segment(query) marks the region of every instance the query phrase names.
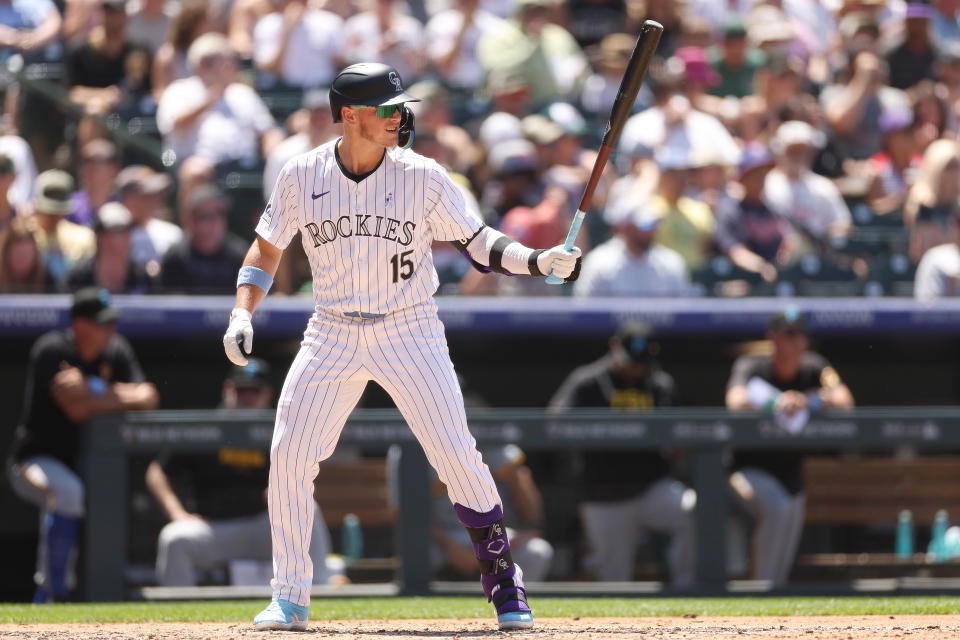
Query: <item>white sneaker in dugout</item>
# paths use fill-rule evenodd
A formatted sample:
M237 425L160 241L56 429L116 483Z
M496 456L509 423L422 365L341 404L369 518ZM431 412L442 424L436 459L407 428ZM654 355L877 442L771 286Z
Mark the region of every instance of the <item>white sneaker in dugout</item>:
M254 623L256 630L286 630L303 631L307 628L309 607L297 605L287 600L273 600L263 611L254 618Z

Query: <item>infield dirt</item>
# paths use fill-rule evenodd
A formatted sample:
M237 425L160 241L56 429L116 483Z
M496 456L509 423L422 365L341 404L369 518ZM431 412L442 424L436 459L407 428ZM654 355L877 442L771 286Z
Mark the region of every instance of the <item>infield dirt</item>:
M244 638L268 640L317 637L341 639L358 639L389 638L393 640L457 639L496 637L517 639L600 640L638 638L664 640L688 640L761 638L769 640L883 640L903 638L911 640L940 640L960 637L960 615L954 616L858 616L780 617L583 618L546 618L538 620L536 628L530 631L498 632L492 620L453 620L449 619L413 620L311 621L306 633L276 632L257 632L247 623L140 623L128 624L0 625L0 638L24 640L222 640Z

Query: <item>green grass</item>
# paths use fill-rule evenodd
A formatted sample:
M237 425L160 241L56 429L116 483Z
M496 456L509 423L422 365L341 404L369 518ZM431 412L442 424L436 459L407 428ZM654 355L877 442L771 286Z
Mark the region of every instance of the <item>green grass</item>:
M960 613L960 597L906 597L866 597L718 598L696 599L664 598L533 598L531 603L539 617L629 617L698 615L706 616L870 615L947 614ZM0 623L168 622L248 622L264 605L264 601L195 601L191 602L137 602L133 603L32 605L28 604L0 604ZM420 598L391 598L315 599L311 607L311 619L487 618L493 615L490 606L477 597L424 597Z

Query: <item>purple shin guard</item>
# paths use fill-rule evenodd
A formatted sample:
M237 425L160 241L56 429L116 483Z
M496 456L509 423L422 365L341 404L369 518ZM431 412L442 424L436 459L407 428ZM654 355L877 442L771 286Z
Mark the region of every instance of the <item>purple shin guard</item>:
M512 561L507 533L502 521L502 509L498 504L490 511L483 513L477 512L456 503L454 507L460 522L468 529L481 570L481 582L484 593L496 608L498 615L510 612L530 612L522 579L522 571Z

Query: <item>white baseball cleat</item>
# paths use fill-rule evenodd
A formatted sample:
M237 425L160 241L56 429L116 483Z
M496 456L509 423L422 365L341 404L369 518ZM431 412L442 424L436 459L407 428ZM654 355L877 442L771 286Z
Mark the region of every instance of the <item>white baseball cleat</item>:
M307 628L309 607L297 605L287 600L274 600L260 613L254 619L255 629L259 631L264 630L284 630L303 631Z

